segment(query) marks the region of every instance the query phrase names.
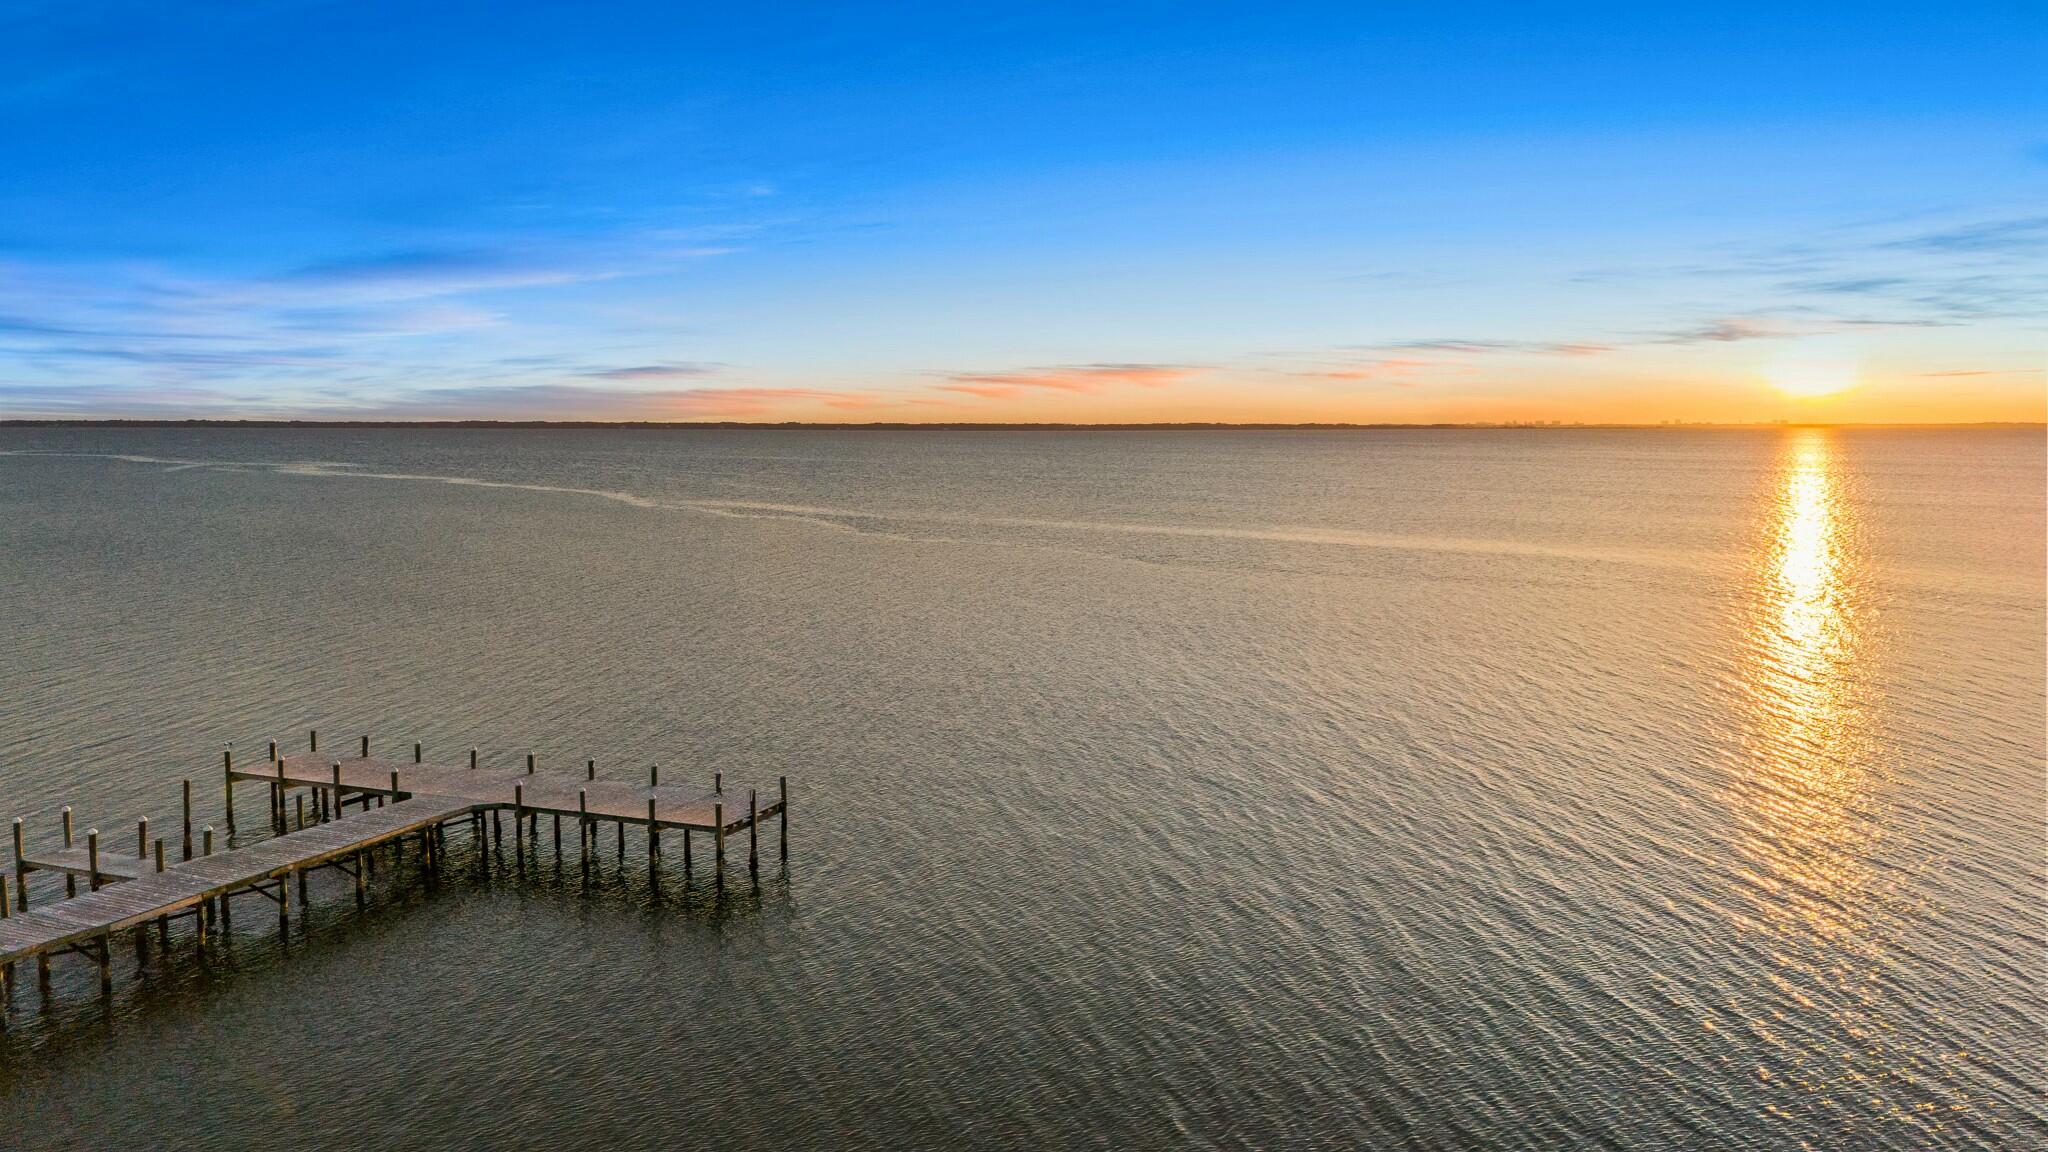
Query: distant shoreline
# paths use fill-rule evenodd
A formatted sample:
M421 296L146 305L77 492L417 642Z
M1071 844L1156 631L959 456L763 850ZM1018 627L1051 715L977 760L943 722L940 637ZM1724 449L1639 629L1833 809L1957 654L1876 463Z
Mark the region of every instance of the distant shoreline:
M1578 430L1762 430L1817 427L1856 429L2048 429L2043 422L1890 423L1775 422L1767 423L1664 423L1654 424L1529 422L1364 423L1234 423L1212 422L1115 423L934 423L888 422L840 423L710 421L324 420L122 419L9 419L0 419L0 428L426 429L520 429L708 431L1055 431L1316 431L1383 430L1565 431Z

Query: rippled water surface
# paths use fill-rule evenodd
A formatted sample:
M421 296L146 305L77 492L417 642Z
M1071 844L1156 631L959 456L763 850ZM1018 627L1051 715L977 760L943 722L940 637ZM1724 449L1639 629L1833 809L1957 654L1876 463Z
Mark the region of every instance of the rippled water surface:
M606 773L792 783L791 865L718 899L671 866L654 892L637 832L583 884L573 853L486 875L459 832L442 876L383 866L365 912L326 874L287 937L255 913L202 953L182 928L169 963L122 943L108 1003L89 964L60 959L47 1001L24 979L0 1039L0 1145L23 1148L720 1147L2038 1147L2048 1140L2043 1020L2044 465L2041 432L1779 432L929 433L0 429L0 810L47 842L62 804L104 829L176 817L176 781L195 777L203 820L219 823L218 749L323 734L425 744L430 759L598 761Z

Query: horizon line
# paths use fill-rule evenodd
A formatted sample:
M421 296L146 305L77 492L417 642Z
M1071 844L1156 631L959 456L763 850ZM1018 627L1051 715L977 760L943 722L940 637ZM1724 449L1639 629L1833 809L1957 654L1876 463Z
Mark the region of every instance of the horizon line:
M1932 421L1910 422L1789 421L1713 422L1709 421L1619 422L1507 421L1387 422L908 422L515 420L477 419L422 420L337 419L109 418L76 417L72 418L0 418L0 428L114 428L507 429L734 430L909 431L1077 431L1383 430L1754 430L1797 428L1898 429L2048 429L2048 421Z

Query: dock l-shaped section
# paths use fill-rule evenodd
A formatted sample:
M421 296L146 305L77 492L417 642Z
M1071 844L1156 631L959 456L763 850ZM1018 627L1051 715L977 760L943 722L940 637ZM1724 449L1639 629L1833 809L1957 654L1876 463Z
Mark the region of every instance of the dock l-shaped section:
M428 764L416 743L409 761L372 757L367 736L345 757L324 756L311 732L306 753L283 754L273 742L264 761L238 763L230 750L222 758L223 808L230 836L240 840L236 784L263 784L265 839L215 852L213 827L193 830L190 780L183 782L181 837L170 853L142 819L133 837L75 833L70 807L61 812L62 847L31 848L22 818L13 820L13 883L0 871L0 1012L12 998L16 963L33 957L45 986L52 957L76 953L98 962L103 992L111 989L111 938L122 930L155 931L167 948L173 918L193 918L201 935L231 926L231 897L256 893L276 904L280 924L288 926L294 884L304 905L307 872L332 867L352 876L359 906L378 848L417 837L421 862L436 868L445 854L446 827L466 822L481 853L503 852L503 816L511 815L515 853L523 869L529 844L538 852L540 816L550 817L556 859L562 858L562 822L572 821L583 866L588 869L602 824L615 825L619 857L624 857L626 826L645 827L650 870L662 860L661 832L681 831L685 872L691 868L691 834L710 834L716 887L723 893L727 837L746 831L750 875L758 877L760 822L776 817L780 855L787 861L788 777L778 777L774 795L727 787L720 772L707 788L661 782L659 768L649 768L646 785L597 778L596 762L586 760L579 773L541 772L530 754L522 769L483 768L474 749L464 765ZM66 892L51 903L31 908L28 878L34 872L62 873Z

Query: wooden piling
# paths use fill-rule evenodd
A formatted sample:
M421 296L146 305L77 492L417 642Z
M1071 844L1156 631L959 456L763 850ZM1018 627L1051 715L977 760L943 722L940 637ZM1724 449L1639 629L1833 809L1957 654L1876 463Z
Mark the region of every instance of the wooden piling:
M340 761L333 761L331 765L332 793L334 811L338 819L341 811L342 797L342 775Z
M414 763L418 764L423 762L423 747L421 742L416 741L413 747Z
M715 885L721 893L724 887L725 836L725 827L722 802L714 803L715 865Z
M714 772L714 794L722 794L722 770Z
M281 758L275 762L277 780L271 785L274 826L277 834L282 835L287 831L284 802L288 787L285 781L285 761Z
M533 775L536 769L535 754L531 752L526 754L526 770L528 775Z
M788 856L787 840L788 818L788 791L787 776L783 775L778 777L779 795L779 815L780 825L778 841L781 860L786 863Z
M67 850L73 848L73 821L72 810L68 805L61 809L61 817L64 845ZM75 877L68 871L65 875L66 894L67 898L76 897Z
M749 864L750 874L758 875L758 805L757 790L749 788Z
M142 817L137 820L138 850L137 855L138 859L147 859L149 855L149 822L147 817Z
M235 823L233 797L233 772L231 747L225 747L223 751L224 777L224 804L226 821L231 836L235 831ZM276 745L272 742L273 750Z
M515 783L514 794L515 855L523 860L524 844L524 826L523 783Z
M313 730L309 729L309 752L318 752L317 734L317 730Z
M360 757L368 760L370 752L370 737L364 734L360 739Z
M587 790L579 788L578 799L579 856L586 865L590 854L590 827L588 809Z
M399 790L400 779L398 770L393 769L390 773L391 799L394 804L400 799Z
M98 833L96 828L87 830L89 878L88 876L89 891L98 891L100 874L98 867L99 854Z
M469 768L474 771L478 766L478 748L472 747L469 751Z
M160 947L167 958L170 945L169 938L169 915L159 915L156 924ZM157 838L154 843L154 854L155 872L162 873L166 868L163 838Z
M193 858L193 846L191 804L191 779L182 780L181 797L182 823L182 858L188 861Z
M651 868L659 856L659 829L656 813L656 799L651 794L647 802L648 836L648 855Z
M586 779L590 781L595 781L595 763L594 759L586 759Z
M24 850L25 840L23 818L16 817L12 822L12 843L15 861L16 899L20 910L26 911L29 906L25 879L28 871Z

